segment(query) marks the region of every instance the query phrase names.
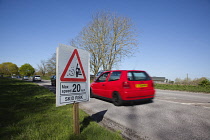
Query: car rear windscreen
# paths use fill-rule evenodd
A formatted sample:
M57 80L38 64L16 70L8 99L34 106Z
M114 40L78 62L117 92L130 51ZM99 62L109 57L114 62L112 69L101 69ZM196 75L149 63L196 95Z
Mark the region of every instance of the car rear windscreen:
M140 72L136 71L132 71L127 73L127 77L129 81L146 81L151 80L151 79L147 73L145 72L138 71Z

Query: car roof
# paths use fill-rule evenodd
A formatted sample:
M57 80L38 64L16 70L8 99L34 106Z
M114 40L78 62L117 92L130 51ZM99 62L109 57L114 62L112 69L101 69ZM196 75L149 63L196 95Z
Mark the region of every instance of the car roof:
M122 71L131 71L142 72L146 72L142 70L111 70L109 71L103 71L105 72L109 72Z

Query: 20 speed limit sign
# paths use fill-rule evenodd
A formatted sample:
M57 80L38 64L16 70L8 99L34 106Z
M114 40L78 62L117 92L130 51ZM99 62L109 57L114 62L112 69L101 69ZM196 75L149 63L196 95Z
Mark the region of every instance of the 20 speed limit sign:
M84 83L79 83L71 82L73 83L68 83L64 82L66 83L61 82L60 95L61 95L60 97L60 101L61 103L65 103L77 101L84 101L82 100L86 99L86 84Z
M80 102L88 101L90 100L89 93L89 80L90 82L89 75L89 54L87 51L75 48L70 46L65 45L61 45L57 48L56 65L56 106L60 106L73 103Z

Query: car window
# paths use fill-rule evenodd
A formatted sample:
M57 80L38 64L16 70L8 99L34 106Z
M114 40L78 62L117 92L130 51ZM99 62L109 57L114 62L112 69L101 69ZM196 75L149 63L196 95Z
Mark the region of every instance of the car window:
M144 72L132 71L133 72L128 72L127 77L129 81L144 81L151 80L151 79L148 75L148 74Z
M101 73L103 73L103 71L101 71L97 73L96 76L96 77L100 76Z
M112 74L110 76L109 81L115 81L120 79L121 73L122 72L119 72L115 71L117 72L112 72Z
M95 81L98 82L105 82L107 77L109 74L109 72L103 74Z

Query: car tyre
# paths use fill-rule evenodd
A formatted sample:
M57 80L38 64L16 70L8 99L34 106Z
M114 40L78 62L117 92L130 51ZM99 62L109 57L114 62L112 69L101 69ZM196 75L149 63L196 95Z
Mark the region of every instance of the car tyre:
M122 105L122 100L119 94L120 93L115 92L113 95L112 101L115 106L119 106Z

